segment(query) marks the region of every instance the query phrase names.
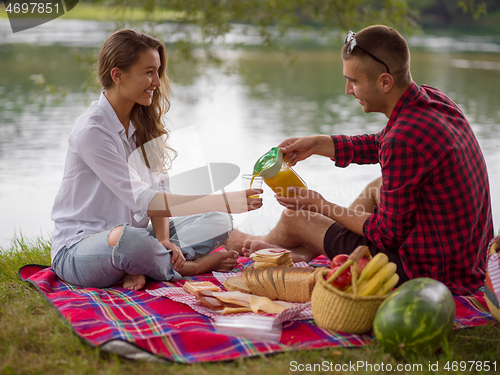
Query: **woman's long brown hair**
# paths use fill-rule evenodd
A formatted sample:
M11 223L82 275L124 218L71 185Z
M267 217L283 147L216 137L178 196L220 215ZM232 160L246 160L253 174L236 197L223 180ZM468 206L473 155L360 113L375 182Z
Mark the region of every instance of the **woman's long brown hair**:
M114 84L110 72L115 66L126 73L138 61L142 52L151 48L158 51L161 65L159 70L160 86L154 90L152 105L144 106L137 103L133 107L130 118L136 129L135 140L137 147L141 147L143 156L146 164L151 170L158 172L164 172L171 167L172 160L177 156L177 152L167 145L167 141L169 133L162 122L163 115L167 113L170 107L169 97L170 93L170 86L168 77L166 73L167 57L165 45L160 41L148 35L128 29L124 29L115 32L106 40L99 54L98 69L98 77L105 91Z

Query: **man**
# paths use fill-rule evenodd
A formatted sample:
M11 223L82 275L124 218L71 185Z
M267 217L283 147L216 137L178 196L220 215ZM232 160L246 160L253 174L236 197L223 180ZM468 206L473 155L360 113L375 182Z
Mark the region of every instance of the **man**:
M356 136L322 135L288 139L280 144L285 160L294 165L314 154L331 158L337 167L347 167L350 163L365 164L380 163L382 176L371 183L349 208L344 208L327 201L319 194L311 190L292 188L300 196L291 198L277 197L278 202L286 208L275 228L266 236L259 238L236 231L226 245L245 255L264 247L277 246L291 249L294 261L303 260L308 261L321 254L331 258L340 253L351 253L357 246L366 244L372 253L385 252L391 260L397 264L401 283L411 278L428 277L444 282L454 294L470 294L484 284L485 252L489 241L493 236L493 228L488 178L484 158L470 126L462 112L452 100L436 89L425 85L419 87L413 82L410 71L410 55L406 40L396 31L386 26L376 25L364 29L357 33L349 32L342 50L343 72L346 79L346 94L355 97L365 112L382 112L390 120L378 134Z

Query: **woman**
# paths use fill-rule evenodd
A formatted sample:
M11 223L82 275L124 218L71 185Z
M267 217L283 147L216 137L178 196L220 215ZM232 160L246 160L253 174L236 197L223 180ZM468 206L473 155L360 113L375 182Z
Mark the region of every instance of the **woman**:
M98 101L93 102L88 110L78 118L70 135L63 180L51 213L55 224L51 251L52 267L58 276L67 282L84 287L109 287L122 280L125 288L138 290L144 287L147 276L157 280L175 280L183 276L210 272L214 270L227 271L236 265L237 252L233 251L210 252L226 241L232 231L232 222L228 212L237 213L253 210L262 206L262 199L247 198L263 190L251 190L199 197L173 195L167 189L165 169L170 166L175 152L165 144L168 135L161 118L169 109L169 82L166 73L167 56L164 44L150 36L130 30L120 30L111 35L104 44L99 56L98 75L104 89Z

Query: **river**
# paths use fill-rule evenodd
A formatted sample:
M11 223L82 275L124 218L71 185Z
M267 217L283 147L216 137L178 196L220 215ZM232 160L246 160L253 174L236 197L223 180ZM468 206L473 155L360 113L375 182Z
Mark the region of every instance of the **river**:
M172 88L171 109L167 116L173 146L179 151L171 175L212 162L229 162L238 166L241 173L250 173L257 158L287 137L311 134L356 134L378 132L388 121L382 114L364 114L356 101L344 94L345 81L338 48L315 48L303 48L291 56L256 48L222 52L223 60L233 68L229 73L220 68L203 66L194 74L195 67L189 64L172 61L169 69ZM49 239L53 225L50 219L51 207L61 181L68 136L75 120L98 96L98 92L84 93L81 86L88 76L82 71L88 65L85 55L96 51L113 28L113 23L86 21L55 20L33 29L13 34L8 23L0 19L0 209L0 246L7 246L16 234L29 239L39 237ZM487 163L490 180L495 231L500 227L500 197L497 190L500 185L500 107L498 103L498 89L500 82L500 38L496 36L447 35L436 33L409 38L412 56L412 75L417 84L427 84L439 88L459 104L469 120L478 139ZM310 187L322 193L328 200L347 206L368 182L380 175L380 169L378 165L363 166L353 165L341 170L324 158L313 157L297 165L295 169ZM275 203L272 192L265 187L264 208L235 218L238 229L264 235L279 219L281 207ZM39 90L34 83L43 76L45 82L69 91L65 97ZM239 178L225 189L234 190L239 188Z

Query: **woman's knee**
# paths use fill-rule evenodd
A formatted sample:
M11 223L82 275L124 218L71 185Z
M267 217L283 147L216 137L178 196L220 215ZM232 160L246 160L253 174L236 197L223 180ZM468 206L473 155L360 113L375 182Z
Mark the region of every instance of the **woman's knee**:
M149 235L149 232L144 228L139 228L128 226L118 226L112 229L108 237L108 245L113 247L112 258L113 264L117 269L126 271L127 273L136 266L139 266L152 261L155 257L167 255L165 247L155 238Z
M233 230L233 224L231 216L229 214L222 212L210 212L205 216L205 220L206 228L209 229L206 233L208 242L206 243L211 243L211 241L215 241L210 246L211 249L216 247L226 242Z
M116 247L118 243L118 242L121 237L123 233L123 225L119 226L118 226L112 229L108 237L108 245L112 247Z
M211 221L210 222L211 224L217 226L217 228L219 228L218 232L222 233L226 232L230 233L233 229L233 224L231 216L228 213L215 211L217 212L211 212L207 215L206 219Z

